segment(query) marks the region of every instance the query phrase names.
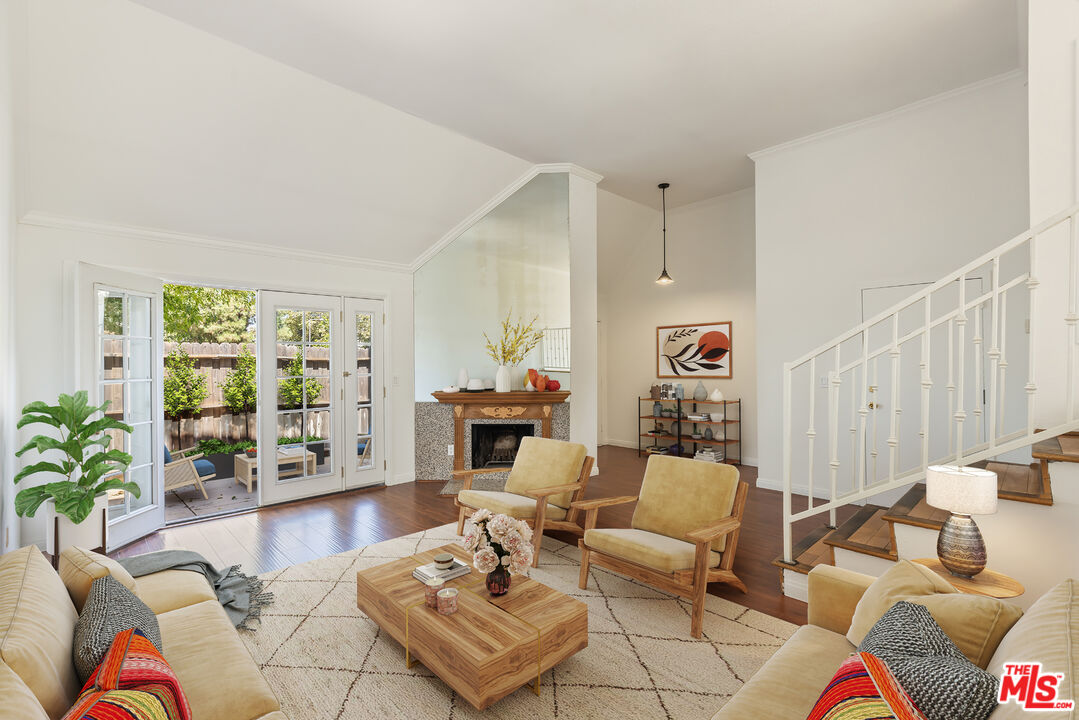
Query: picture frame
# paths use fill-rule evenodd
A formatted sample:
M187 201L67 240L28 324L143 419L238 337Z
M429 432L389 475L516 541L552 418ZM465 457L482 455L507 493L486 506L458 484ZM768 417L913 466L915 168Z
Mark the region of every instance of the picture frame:
M731 379L733 375L733 321L656 326L656 356L657 378Z

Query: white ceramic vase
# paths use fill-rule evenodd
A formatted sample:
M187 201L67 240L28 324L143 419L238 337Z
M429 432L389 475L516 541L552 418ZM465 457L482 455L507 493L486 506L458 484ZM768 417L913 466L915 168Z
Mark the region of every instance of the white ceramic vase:
M95 549L106 546L106 539L103 535L103 516L107 509L108 497L104 494L97 497L92 512L82 523L76 525L64 515L56 513L53 500L48 500L45 505L47 526L47 551L51 554L57 554L68 547L75 546L87 549ZM59 533L59 547L57 547L57 538L54 530L57 526Z
M719 388L716 388L710 395L709 399L714 402L721 402L724 398L723 394Z
M469 381L469 374L465 368L460 368L458 373L457 380L457 386L463 390L467 388Z
M505 365L500 365L497 370L495 376L495 391L501 393L510 392L512 389L512 374L510 368Z

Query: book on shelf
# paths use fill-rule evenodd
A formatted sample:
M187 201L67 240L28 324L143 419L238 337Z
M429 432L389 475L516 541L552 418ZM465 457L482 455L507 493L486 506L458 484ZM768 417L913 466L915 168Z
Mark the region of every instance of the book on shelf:
M469 574L472 569L470 565L466 564L455 558L453 565L450 568L443 570L436 568L434 563L431 563L417 567L413 572L413 577L421 582L425 583L429 580L434 579L440 579L447 581Z

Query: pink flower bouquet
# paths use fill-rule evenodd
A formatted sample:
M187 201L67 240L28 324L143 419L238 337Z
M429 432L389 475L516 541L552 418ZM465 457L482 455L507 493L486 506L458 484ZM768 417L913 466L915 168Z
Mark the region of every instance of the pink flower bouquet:
M473 553L473 563L475 568L482 573L491 573L502 566L512 574L527 575L533 559L532 530L524 520L518 520L504 514L494 514L488 509L479 509L470 518L465 527L463 543L466 549Z

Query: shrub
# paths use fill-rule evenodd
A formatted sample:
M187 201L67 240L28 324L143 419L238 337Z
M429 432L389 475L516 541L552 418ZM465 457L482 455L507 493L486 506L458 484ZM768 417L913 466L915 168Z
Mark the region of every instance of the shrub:
M222 386L222 394L225 405L234 413L250 413L256 409L257 396L256 377L256 359L246 344L241 350L235 361L235 366L227 373L225 381Z
M208 392L206 377L194 369L195 362L184 349L178 348L169 353L165 360L166 372L163 385L165 415L171 419L178 419L186 415L198 415L201 411L201 403L208 397Z
M278 404L283 409L295 409L303 406L303 397L306 389L307 405L313 405L319 398L322 391L322 385L318 380L313 378L292 377L288 379L279 381L278 396ZM299 351L285 368L285 375L292 376L303 376L303 364L302 355Z

